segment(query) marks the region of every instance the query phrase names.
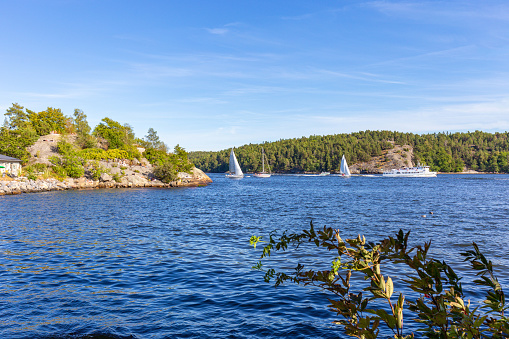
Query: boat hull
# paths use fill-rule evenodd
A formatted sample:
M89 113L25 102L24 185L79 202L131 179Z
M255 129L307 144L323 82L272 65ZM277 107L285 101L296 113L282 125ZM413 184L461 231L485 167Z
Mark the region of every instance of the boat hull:
M387 173L382 174L383 177L410 177L414 178L421 177L436 177L438 173L434 172L428 172L430 173L420 174L394 174L390 173L386 174Z
M389 171L384 172L382 176L385 177L410 177L414 178L419 177L436 177L438 172L431 172L429 166L423 166L419 164L417 167L408 167L397 169L393 169Z
M226 178L235 179L240 179L244 178L244 175L242 174L239 175L235 174L229 174L225 175Z
M271 177L271 174L267 173L254 173L253 176L259 178L267 178Z

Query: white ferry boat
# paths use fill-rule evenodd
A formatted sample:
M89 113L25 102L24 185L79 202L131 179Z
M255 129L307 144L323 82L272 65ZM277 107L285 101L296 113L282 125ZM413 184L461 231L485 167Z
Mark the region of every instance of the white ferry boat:
M423 166L419 164L417 167L409 167L397 169L393 169L389 171L383 172L383 177L436 177L438 172L432 172L429 170L429 166Z

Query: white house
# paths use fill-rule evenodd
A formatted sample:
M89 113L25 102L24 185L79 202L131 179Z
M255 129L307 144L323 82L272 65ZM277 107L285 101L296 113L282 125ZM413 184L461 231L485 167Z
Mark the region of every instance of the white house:
M0 154L0 174L3 174L2 175L6 173L11 175L18 176L20 173L22 160Z

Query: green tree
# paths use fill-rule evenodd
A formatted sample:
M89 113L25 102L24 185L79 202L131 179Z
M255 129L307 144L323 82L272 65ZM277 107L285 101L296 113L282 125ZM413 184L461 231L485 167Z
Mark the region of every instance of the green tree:
M174 153L167 154L166 158L162 158L157 159L157 165L154 170L154 175L160 180L166 183L176 180L179 172L191 173L194 166L188 159L188 155L184 148L183 148L178 145L176 145L174 149Z
M67 119L60 109L56 109L48 106L47 110L39 112L40 113L30 112L28 115L31 124L34 128L39 136L46 135L53 131L60 133L64 133L66 131Z
M27 128L16 130L11 130L4 127L0 127L0 154L2 154L22 160L23 164L26 164L30 158L30 153L25 149L34 144L37 139L37 135L33 129Z
M77 137L76 142L81 149L89 148L93 148L96 144L94 138L90 135L91 129L88 123L86 114L80 109L74 109L74 117L72 120Z
M145 144L144 144L146 148L150 148L162 151L166 153L167 152L168 152L167 146L162 142L157 134L157 133L153 128L149 128L147 134L144 139Z
M130 148L134 144L135 136L131 126L127 124L122 125L118 122L111 119L107 117L105 117L100 124L96 126L93 133L96 137L100 137L104 139L108 142L108 147L115 149L121 149Z
M5 117L4 127L13 130L19 130L29 128L31 128L31 126L28 115L29 114L24 111L24 107L17 103L13 103L11 107L7 109L5 114L6 118Z

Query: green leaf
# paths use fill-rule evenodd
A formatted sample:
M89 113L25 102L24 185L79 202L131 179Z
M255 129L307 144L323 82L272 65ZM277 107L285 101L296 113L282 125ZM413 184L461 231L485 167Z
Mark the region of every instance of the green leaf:
M393 286L393 282L391 278L389 277L388 276L385 288L386 296L387 294L388 299L390 299L392 295L394 290Z

